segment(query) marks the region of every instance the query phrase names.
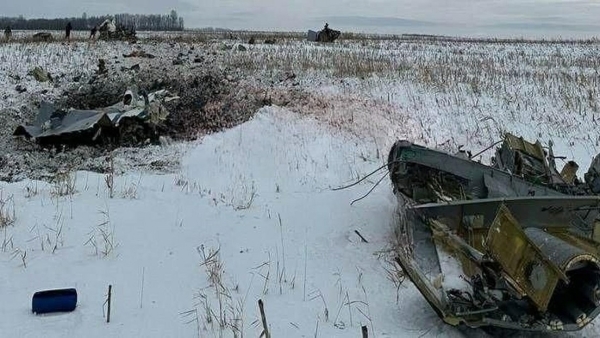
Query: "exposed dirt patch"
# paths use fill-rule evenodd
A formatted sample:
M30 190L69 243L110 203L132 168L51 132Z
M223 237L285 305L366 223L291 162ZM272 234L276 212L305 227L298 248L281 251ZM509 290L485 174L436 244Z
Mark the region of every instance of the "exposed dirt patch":
M247 121L263 104L258 90L245 85L230 71L216 67L215 60L208 55L199 56L197 51L186 56L195 62L186 61L183 66L172 64L171 57L157 57L152 59L132 60L135 66L128 66L121 56L116 56L103 64L104 71L78 77L61 87L59 96L51 99L57 108L93 109L112 105L123 99L123 95L128 88L135 87L140 91L151 92L165 88L180 99L164 103L170 114L165 121L154 130L163 137L144 140L144 135L130 142L92 147L82 146L71 149L61 148L51 151L41 150L35 143L14 139L10 136L17 125L31 122L35 117L37 107L41 99L28 101L21 110L8 108L0 117L0 123L4 122L0 131L6 151L0 155L0 180L14 181L26 178L45 178L60 169L85 170L104 172L108 169L105 158L111 154L125 158L115 160L117 170L134 168L162 172L172 172L178 167L180 152L172 149L172 141L192 140L208 133L219 131ZM179 52L178 59L187 60ZM139 147L129 148L134 145Z
M175 93L179 93L180 99L165 104L171 113L166 125L168 135L177 140L182 139L186 140L195 139L198 135L217 131L234 126L248 120L262 105L260 99L249 93L249 91L239 84L228 79L233 79L230 75L210 72L183 80L171 81L166 88Z
M222 48L223 43L159 43L150 40L133 46L121 43L109 43L97 49L79 46L73 49L72 62L86 64L85 70L66 63L58 68L58 80L51 84L40 84L32 78L22 77L14 82L29 89L25 92L10 91L9 99L20 106L5 104L6 109L0 112L0 153L0 180L14 181L26 178L45 178L60 170L88 170L105 173L108 169L106 157L113 156L116 171L132 169L156 172L176 172L180 162L182 142L196 139L204 135L235 126L248 120L264 105L277 105L304 114L319 114L330 108L326 96L304 90L302 80L289 71L244 69L236 66L236 59L248 52L232 48ZM153 127L151 131L136 129L131 138L119 138L117 142L95 146L78 146L73 149L60 147L51 151L41 149L35 143L12 139L11 135L18 125L32 123L42 100L50 101L59 109L93 109L109 106L121 101L126 90L134 87L147 93L165 89L180 99L163 103L169 114L165 121ZM154 58L136 57L139 50L156 56ZM51 45L57 51L68 47ZM25 64L23 70L32 68ZM122 57L133 53L134 57Z
M247 121L263 104L257 90L245 88L231 75L224 71L213 70L209 67L198 67L185 75L178 71L164 73L158 69L152 69L142 74L125 74L98 78L94 78L93 82L82 86L75 92L65 91L65 96L59 102L59 106L66 108L91 109L111 105L121 100L123 94L128 86L135 85L138 89L148 92L166 89L180 98L164 104L170 113L165 124L160 127L159 133L175 140L190 140L195 139L200 135L221 130Z

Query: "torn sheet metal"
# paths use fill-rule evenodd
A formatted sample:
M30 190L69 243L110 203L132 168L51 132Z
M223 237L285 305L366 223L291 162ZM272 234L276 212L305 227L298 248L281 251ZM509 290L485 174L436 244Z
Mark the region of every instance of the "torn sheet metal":
M551 144L547 148L507 133L491 165L484 165L463 154L452 154L400 140L394 144L388 156L388 169L399 207L397 221L397 261L411 281L444 322L456 326L497 328L543 332L580 330L592 322L600 313L600 198L596 185L598 176L594 162L588 172L594 174L581 181L576 177L577 163L571 162L558 173Z
M179 98L171 95L168 91L162 90L145 95L139 95L134 89L130 89L125 92L121 101L111 106L90 110L84 110L72 109L65 111L56 108L52 103L42 102L36 118L32 125L19 125L12 135L34 140L41 145L53 145L68 144L73 145L97 143L104 139L102 135L110 137L121 136L119 127L122 121L127 118L133 119L140 124L158 124L164 121L169 113L162 103Z

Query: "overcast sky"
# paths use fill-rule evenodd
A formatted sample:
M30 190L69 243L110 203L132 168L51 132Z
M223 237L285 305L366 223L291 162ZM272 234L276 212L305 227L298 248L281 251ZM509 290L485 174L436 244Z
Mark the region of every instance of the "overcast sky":
M332 28L357 32L406 33L418 33L479 36L484 35L511 36L587 37L600 35L600 0L302 0L110 0L1 0L0 15L34 17L52 17L81 16L84 11L89 15L126 13L167 13L174 9L184 17L186 28L217 27L236 29L304 31L308 29L320 29L326 20Z

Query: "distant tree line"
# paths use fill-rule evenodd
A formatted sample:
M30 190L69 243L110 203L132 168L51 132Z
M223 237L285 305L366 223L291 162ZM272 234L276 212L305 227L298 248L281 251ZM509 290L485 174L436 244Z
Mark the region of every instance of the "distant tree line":
M41 18L26 19L22 16L16 17L0 17L0 26L3 30L6 26L10 26L14 30L63 30L70 21L74 30L89 30L93 27L99 25L105 20L114 18L117 25L123 25L127 27L132 27L139 31L180 31L184 29L184 21L182 17L179 17L176 11L172 10L169 14L162 15L156 14L147 15L137 14L123 14L96 16L87 16L86 12L80 17L45 19Z

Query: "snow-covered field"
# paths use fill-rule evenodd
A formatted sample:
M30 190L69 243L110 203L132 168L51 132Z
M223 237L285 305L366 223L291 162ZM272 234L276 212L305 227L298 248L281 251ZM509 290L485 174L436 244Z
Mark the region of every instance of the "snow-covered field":
M272 337L359 337L362 324L368 327L370 337L445 337L482 336L481 331L458 330L443 324L410 282L402 280L389 252L396 204L387 178L367 197L350 205L368 191L379 177L345 190L331 190L352 182L384 164L391 143L400 138L454 150L461 144L475 153L499 139L504 130L555 144L555 153L577 161L586 171L600 136L597 130L599 45L587 43L474 43L415 41L344 41L328 46L283 39L274 45L246 45L246 52L229 46L245 41L209 41L192 45L212 52L222 67L232 70L248 84L263 88L275 105L260 109L252 120L224 132L208 135L195 142L168 146L156 152L177 151L180 164L177 173L160 174L130 169L123 176L80 171L55 176L54 182L28 180L0 184L0 222L9 223L0 229L0 297L0 333L13 337L169 337L258 336L262 330L257 301L263 299ZM98 56L109 58L131 51L132 47L122 43L66 44L0 44L0 77L3 111L18 111L23 103L38 100L43 95L58 96L63 87L37 83L25 73L36 64L69 77L93 73ZM36 290L74 286L80 295L76 312L66 314L39 316L31 315L31 297ZM192 43L142 42L139 47L169 60ZM113 286L111 321L106 323L104 302L109 284ZM600 332L592 325L571 336L597 336ZM16 80L30 88L27 93L15 93ZM355 229L369 241L362 242Z

